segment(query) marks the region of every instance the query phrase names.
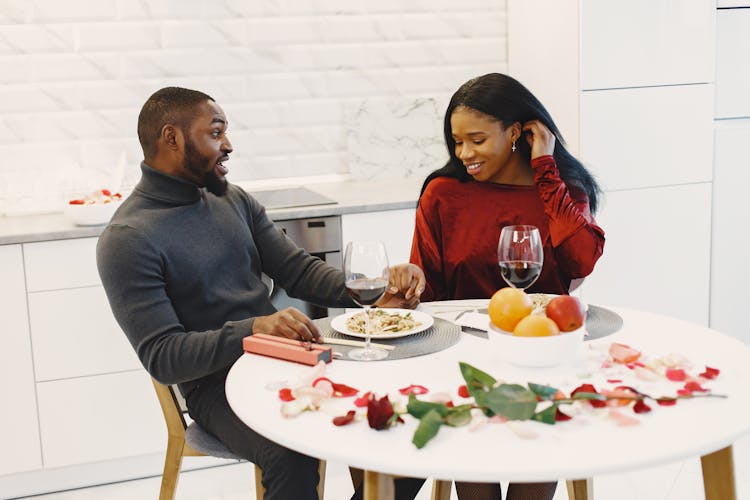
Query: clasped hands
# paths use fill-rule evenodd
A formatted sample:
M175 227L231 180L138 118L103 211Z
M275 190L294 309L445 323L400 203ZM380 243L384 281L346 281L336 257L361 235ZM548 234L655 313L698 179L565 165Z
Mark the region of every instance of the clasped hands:
M385 293L376 304L377 307L400 308L412 309L418 306L420 296L424 291L426 282L423 271L417 266L413 264L401 264L390 267L389 285ZM252 328L252 334L260 333L307 341L316 341L321 337L318 329L309 317L294 307L289 307L270 315L255 317Z

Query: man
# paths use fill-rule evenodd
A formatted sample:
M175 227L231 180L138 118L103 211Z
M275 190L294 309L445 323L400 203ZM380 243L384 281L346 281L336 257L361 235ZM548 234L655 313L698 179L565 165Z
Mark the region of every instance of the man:
M124 201L97 242L97 266L113 312L148 372L161 383L178 385L186 400L191 417L235 452L262 467L267 499L316 499L317 460L279 446L252 431L235 416L225 399L224 384L229 368L242 353L242 338L255 332L314 341L320 334L308 316L293 308L275 311L260 276L264 271L292 296L330 307L354 306L344 287L343 273L297 247L267 216L264 207L238 187L227 183L225 164L233 150L226 134L227 120L222 108L207 94L182 88L163 88L152 95L143 106L138 119L138 135L143 150L142 177L131 196ZM424 275L418 267L408 264L392 267L390 288L381 306L415 307L424 288Z

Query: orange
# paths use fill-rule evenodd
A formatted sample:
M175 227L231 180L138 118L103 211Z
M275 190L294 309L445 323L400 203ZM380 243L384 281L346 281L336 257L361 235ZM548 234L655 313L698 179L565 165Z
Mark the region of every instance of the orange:
M501 289L494 293L489 303L488 312L490 319L494 325L505 331L512 332L519 321L530 314L533 309L533 305L531 299L523 290L508 287Z
M560 331L557 325L552 319L539 315L529 315L521 320L515 327L513 331L513 335L527 337L538 337L551 336L560 334Z

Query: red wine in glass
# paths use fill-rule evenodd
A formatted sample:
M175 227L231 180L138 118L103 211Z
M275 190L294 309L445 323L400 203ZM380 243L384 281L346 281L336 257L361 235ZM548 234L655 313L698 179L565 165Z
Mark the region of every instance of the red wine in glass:
M535 282L541 272L542 264L537 262L521 261L506 261L500 263L501 274L505 281L510 284L513 288L525 289Z
M373 306L384 293L389 282L382 278L361 278L352 280L346 283L346 287L349 294L356 303L362 306Z
M363 348L349 351L348 356L353 359L363 361L371 361L386 358L389 352L379 348L373 348L370 344L370 307L376 303L384 293L388 285L390 270L385 245L380 241L352 241L347 244L344 255L344 265L345 285L349 294L355 302L364 308L365 322L365 344Z
M543 247L538 227L527 225L513 225L503 227L500 234L497 251L498 261L503 279L512 287L523 290L532 285L540 275L543 264Z

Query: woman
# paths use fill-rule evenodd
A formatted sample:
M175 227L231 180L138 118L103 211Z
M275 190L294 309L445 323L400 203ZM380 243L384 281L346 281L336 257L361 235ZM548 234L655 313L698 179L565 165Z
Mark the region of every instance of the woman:
M538 226L543 243L544 259L542 273L527 291L566 294L592 271L603 250L604 233L592 217L600 199L600 188L585 167L566 150L559 132L548 112L533 94L520 83L507 75L492 73L470 80L459 88L450 101L444 120L444 135L450 158L445 166L429 175L423 185L418 207L410 261L424 269L427 282L421 301L478 298L489 298L498 289L507 286L500 274L497 257L497 245L501 228L508 225L525 224ZM507 498L552 498L556 483L510 484ZM500 484L456 483L459 498L500 498Z

